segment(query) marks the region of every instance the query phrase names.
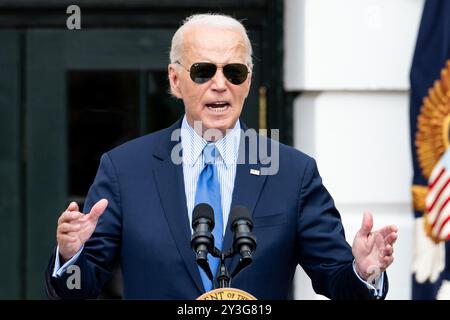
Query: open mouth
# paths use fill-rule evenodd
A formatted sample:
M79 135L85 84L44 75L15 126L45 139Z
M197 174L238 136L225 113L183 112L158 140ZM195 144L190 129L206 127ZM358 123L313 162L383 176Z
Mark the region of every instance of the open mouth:
M219 102L207 103L206 106L207 108L212 111L217 112L222 112L226 110L230 107L230 104L228 102L218 101Z

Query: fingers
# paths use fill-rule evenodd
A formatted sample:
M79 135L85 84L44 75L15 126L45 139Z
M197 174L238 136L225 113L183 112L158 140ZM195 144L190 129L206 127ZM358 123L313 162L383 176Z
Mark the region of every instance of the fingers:
M376 240L375 238L376 244L377 246L380 251L379 252L380 258L383 258L387 256L392 256L394 251L394 249L392 243L388 243L383 237L380 233L376 233ZM395 243L396 236L395 232L391 237L395 239L393 240Z
M66 211L79 211L79 208L77 203L75 202L71 202L67 208Z
M66 222L70 222L77 219L81 217L82 215L79 211L78 204L75 202L71 202L67 208L60 216L58 220L58 225L59 225Z
M386 244L381 234L378 234L378 236L376 240L378 246L380 250L380 257L379 259L382 270L386 269L392 263L394 259L393 254L394 250L392 245L390 244Z
M76 243L78 239L75 236L67 234L59 234L58 233L57 238L58 243L64 244L69 243Z
M66 211L62 213L58 220L58 225L65 223L69 223L73 221L78 219L83 216L83 214L77 211Z
M370 233L373 227L373 218L371 213L367 212L365 212L363 216L363 218L361 228L358 232L361 236L368 236Z
M59 253L62 258L62 263L69 260L72 257L80 250L81 246L77 237L65 234L58 234L57 238L59 249Z
M68 223L67 222L60 224L58 227L58 232L63 233L78 232L81 228L80 224L76 223Z
M96 203L91 209L90 213L89 214L89 218L96 219L97 219L102 215L106 208L108 204L108 200L106 199L102 199Z
M393 246L393 245L396 241L398 237L397 230L398 232L398 228L396 226L392 225L393 226L388 226L381 229L375 232L382 236L384 243L384 245L388 245Z
M385 242L383 236L379 233L374 233L375 243L375 244L380 252L382 254L386 248Z
M383 255L386 256L392 256L394 251L393 247L390 245L386 245L383 251L382 252Z
M393 245L396 241L398 237L397 233L393 232L394 233L391 233L384 238L386 244Z
M393 233L397 233L398 231L398 227L394 225L388 225L390 226L386 226L378 230L383 236L383 237L387 237L389 234Z
M78 237L72 232L66 233L60 230L60 227L58 227L58 231L56 237L58 245L60 248L60 253L65 259L69 258L74 255L73 254L79 250ZM72 226L71 225L66 223L62 225L61 226L63 230L69 230L68 226Z

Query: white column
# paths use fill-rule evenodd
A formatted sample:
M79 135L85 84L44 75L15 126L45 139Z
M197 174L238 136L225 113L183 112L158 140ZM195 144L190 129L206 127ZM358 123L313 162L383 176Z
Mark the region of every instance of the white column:
M325 0L285 0L285 72L284 83L286 90L302 92L294 103L294 146L315 158L325 185L332 195L342 216L347 238L350 244L361 223L362 213L366 210L373 212L376 228L392 223L400 226L399 239L395 246L395 261L388 271L390 283L389 299L409 299L411 288L410 274L413 244L413 219L410 196L410 184L412 176L411 153L409 143L409 91L408 75L424 0L345 0L341 1ZM297 299L321 299L313 291L309 280L300 267L295 282Z

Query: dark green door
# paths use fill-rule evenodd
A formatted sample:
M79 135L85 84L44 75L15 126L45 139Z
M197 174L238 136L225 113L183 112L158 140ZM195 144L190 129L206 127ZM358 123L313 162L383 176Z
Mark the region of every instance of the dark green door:
M55 238L57 218L71 200L82 203L95 174L101 154L115 146L143 134L168 126L184 113L182 103L168 95L167 64L171 38L175 29L150 29L100 29L83 31L35 30L26 33L26 139L28 167L26 173L26 268L27 298L39 298L44 296L44 272L50 254L55 244ZM249 127L258 128L258 113L259 61L255 66L252 88L242 117ZM251 32L252 42L258 44L260 40L258 32ZM255 55L260 57L259 46L255 45Z
M0 299L20 299L23 291L22 280L24 270L21 266L24 259L22 252L23 244L23 222L22 209L23 201L21 201L23 183L22 156L22 141L20 133L21 124L20 83L21 70L20 65L20 32L13 30L0 30L0 149L0 266Z

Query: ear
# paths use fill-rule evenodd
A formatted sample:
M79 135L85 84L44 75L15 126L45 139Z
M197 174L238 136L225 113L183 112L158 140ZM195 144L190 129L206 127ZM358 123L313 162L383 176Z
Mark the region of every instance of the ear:
M173 64L169 64L168 67L168 75L170 84L171 92L173 95L180 99L182 99L182 96L181 91L179 87L179 76L175 66Z

